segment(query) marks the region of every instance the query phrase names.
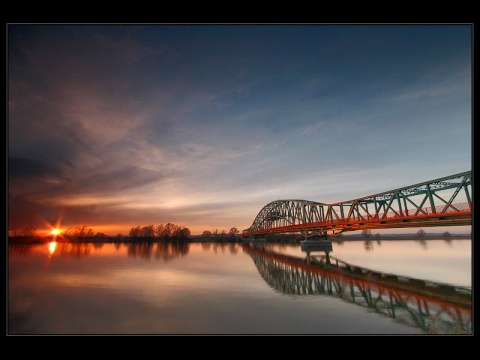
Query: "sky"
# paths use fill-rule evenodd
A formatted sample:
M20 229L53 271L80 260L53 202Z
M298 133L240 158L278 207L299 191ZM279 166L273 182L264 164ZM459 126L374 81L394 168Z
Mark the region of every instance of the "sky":
M472 170L472 24L340 24L7 24L7 64L8 230L34 226L40 233L58 225L62 229L84 225L108 235L127 234L132 227L170 223L189 228L193 235L215 230L248 229L263 206L278 199L302 199L332 204Z

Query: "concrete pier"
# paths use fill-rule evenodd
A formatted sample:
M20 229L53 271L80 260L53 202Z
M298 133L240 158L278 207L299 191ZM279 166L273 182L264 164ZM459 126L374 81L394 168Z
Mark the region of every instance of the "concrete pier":
M260 244L264 244L266 241L266 239L264 238L245 238L241 241L244 243Z
M308 253L316 251L326 252L327 253L333 250L331 240L304 240L300 242L301 246L301 250Z

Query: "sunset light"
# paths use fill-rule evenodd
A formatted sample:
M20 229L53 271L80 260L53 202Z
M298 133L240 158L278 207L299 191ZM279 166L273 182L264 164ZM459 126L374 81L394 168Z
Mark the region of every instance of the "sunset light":
M467 23L259 23L159 22L143 23L30 23L21 21L6 23L7 111L7 227L6 248L8 335L111 335L116 336L229 335L473 335L473 329L473 109L474 25Z
M173 223L189 228L194 236L205 231L247 230L262 206L279 199L300 199L325 203L341 202L467 171L472 164L471 65L471 27L463 24L426 26L314 24L296 26L243 24L206 26L195 24L151 25L8 24L8 126L8 230L26 233L36 227L49 236L67 235L69 229L85 226L108 236L127 235L132 227ZM470 228L465 226L457 231L469 234ZM411 232L403 227L394 232Z
M57 243L56 242L53 242L49 243L49 251L50 255L54 253L57 246Z

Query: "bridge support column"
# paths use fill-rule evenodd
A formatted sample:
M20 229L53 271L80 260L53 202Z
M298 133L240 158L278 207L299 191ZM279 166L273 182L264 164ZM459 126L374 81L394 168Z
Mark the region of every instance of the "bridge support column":
M307 230L301 232L304 237L304 241L308 241L306 240L312 241L321 241L328 240L328 233L325 231L320 232L316 232L314 231L309 234Z
M326 231L319 233L313 233L308 236L308 231L303 231L302 233L305 239L301 243L301 250L305 252L309 255L313 251L325 252L327 256L329 262L329 258L328 256L330 251L332 251L332 242L328 238L328 234Z
M325 262L327 265L331 265L331 261L329 255L329 251L325 251ZM312 260L310 257L311 250L307 250L306 253L307 253L307 257L306 260L307 264L310 264Z

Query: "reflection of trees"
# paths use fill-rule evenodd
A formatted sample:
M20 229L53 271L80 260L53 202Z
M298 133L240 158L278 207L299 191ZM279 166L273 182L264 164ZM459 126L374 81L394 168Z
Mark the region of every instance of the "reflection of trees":
M16 244L14 245L10 244L9 243L8 248L9 253L16 254L26 255L32 252L33 247L32 245Z
M204 251L208 251L210 249L211 245L211 243L209 242L203 242L202 241L201 246Z
M237 253L239 248L239 244L234 242L203 242L202 241L201 246L204 251L207 251L211 250L215 253L220 252L224 253L228 251L233 254Z
M213 250L214 253L217 253L219 251L223 253L227 250L232 254L236 254L238 251L240 246L238 243L232 242L202 242L201 245L202 249L205 251Z
M261 275L272 288L281 293L296 296L328 295L337 297L345 301L365 307L375 312L392 318L401 323L418 328L425 333L452 334L470 334L472 330L471 326L471 290L438 283L427 282L419 279L411 279L391 274L386 274L375 272L348 264L336 259L330 259L331 266L325 261L326 257L315 257L309 256L305 259L267 251L263 248L244 245L244 250L251 256Z
M168 261L188 254L191 243L187 241L178 241L174 242L160 241L155 242L141 241L142 242L119 243L114 243L113 246L118 250L124 246L127 248L127 255L136 258L151 259L153 258L159 260ZM107 243L99 243L78 242L74 243L57 243L57 247L55 251L55 255L70 257L82 257L90 255L92 251L102 248ZM228 243L206 242L200 244L204 251L212 250L215 252L229 252L235 255L238 251L240 246L238 243ZM9 253L28 254L34 249L35 245L9 245Z
M127 253L129 256L142 258L149 259L153 256L157 260L161 259L167 261L188 254L189 250L190 243L184 242L178 241L180 242L145 242L129 243L127 246Z
M104 243L94 243L96 244L79 242L80 243L60 243L56 243L55 255L58 255L68 257L76 257L78 258L90 255L92 249L99 249L103 247ZM38 245L34 244L29 244L27 245L19 245L9 246L9 252L21 254L27 254L31 252Z
M228 243L227 245L230 253L232 254L236 254L238 252L238 248L239 248L237 244L233 243Z
M366 251L372 251L373 249L373 244L371 240L369 239L364 241L364 247Z
M274 248L279 249L283 251L286 251L290 249L294 249L294 250L298 249L298 243L293 244L291 243L276 243L272 244L266 243L261 245L266 249L270 251L273 251Z
M72 257L76 257L78 258L90 255L91 250L93 245L89 243L57 243L57 248L55 252L56 254L60 254L61 256Z
M427 249L427 243L425 239L420 239L416 240L418 241L422 248Z

